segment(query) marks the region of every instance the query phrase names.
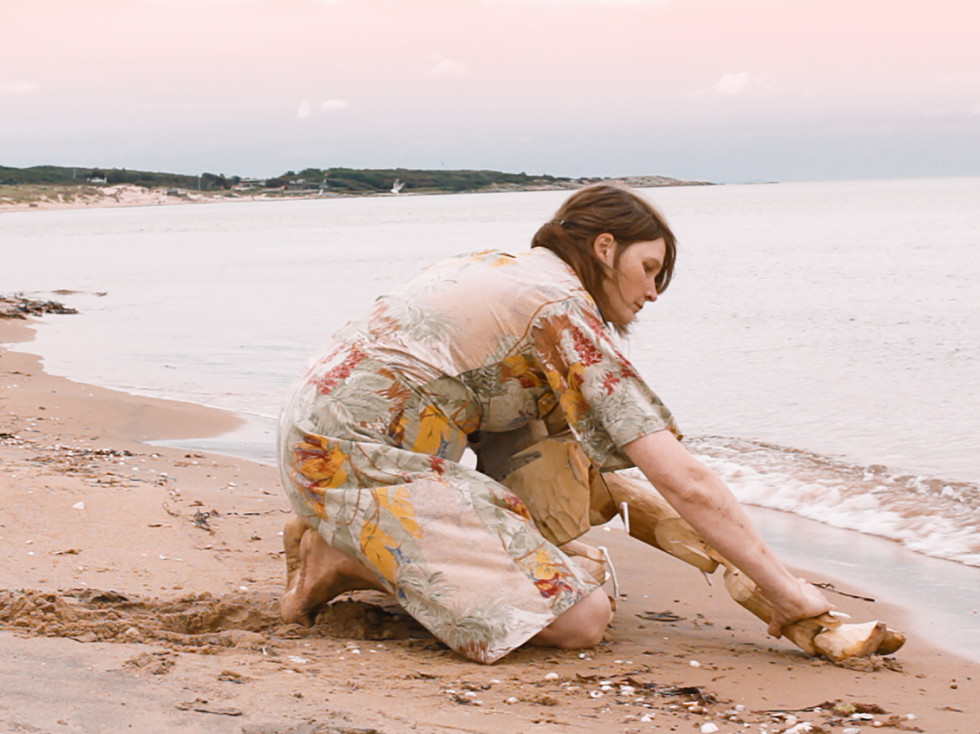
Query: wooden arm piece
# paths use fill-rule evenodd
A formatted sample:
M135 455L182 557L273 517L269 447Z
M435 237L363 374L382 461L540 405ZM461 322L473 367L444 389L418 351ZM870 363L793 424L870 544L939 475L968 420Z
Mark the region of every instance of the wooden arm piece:
M725 587L734 600L768 625L773 615L772 606L753 582L705 542L695 530L675 512L669 504L647 486L619 475L609 474L604 477L608 492L617 508L623 502L629 503L630 535L681 559L707 573L713 573L719 565L724 567ZM884 622L877 621L861 624L845 624L829 613L812 619L801 620L787 626L783 631L784 636L810 655L821 655L835 662L854 657L865 657L872 654L891 655L905 643L905 636L887 628Z

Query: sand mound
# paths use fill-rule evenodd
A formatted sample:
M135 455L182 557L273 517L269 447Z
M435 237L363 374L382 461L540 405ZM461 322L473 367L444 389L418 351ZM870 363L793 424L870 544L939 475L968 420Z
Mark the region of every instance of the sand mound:
M318 636L351 639L374 640L428 638L432 636L416 621L406 613L393 601L376 594L370 603L353 598L334 602L318 615L316 623L310 632L313 636Z
M259 600L217 596L207 593L190 595L171 600L143 599L109 590L74 589L59 593L33 590L0 590L0 627L32 636L65 637L81 642L156 642L190 651L211 652L215 647L260 646L275 638L315 637L369 640L409 639L428 636L427 632L394 603L378 595L371 602L352 598L334 602L322 611L312 629L283 624L278 617L277 600L271 597Z

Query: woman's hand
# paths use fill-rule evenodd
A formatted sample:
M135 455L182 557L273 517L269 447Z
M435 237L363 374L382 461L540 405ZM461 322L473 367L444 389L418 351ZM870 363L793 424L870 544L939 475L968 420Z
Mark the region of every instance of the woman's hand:
M773 606L773 616L768 626L768 633L774 637L780 637L785 627L797 621L816 617L834 609L834 605L830 603L821 591L803 579L795 579L797 589L790 590L797 592L777 600L768 599Z

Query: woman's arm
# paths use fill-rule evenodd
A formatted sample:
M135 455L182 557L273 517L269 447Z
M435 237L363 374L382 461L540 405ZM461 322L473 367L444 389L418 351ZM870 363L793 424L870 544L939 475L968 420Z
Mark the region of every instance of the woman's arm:
M669 431L663 430L642 437L624 446L623 450L677 512L697 530L705 540L751 579L774 607L774 615L768 629L769 633L778 637L785 625L800 619L815 617L833 608L820 591L811 585L793 576L777 558L762 538L733 494L718 476L689 453Z

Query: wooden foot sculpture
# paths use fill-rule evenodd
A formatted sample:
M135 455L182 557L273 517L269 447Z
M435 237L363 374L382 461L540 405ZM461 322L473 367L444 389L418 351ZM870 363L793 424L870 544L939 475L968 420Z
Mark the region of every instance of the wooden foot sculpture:
M576 539L594 525L604 524L618 514L623 514L630 535L678 558L710 575L722 566L726 588L735 601L766 623L772 619L772 607L755 584L716 551L648 485L613 473L602 475L588 460L578 443L571 439L542 438L542 430L531 428L501 435L474 446L480 460L478 468L499 480L525 501L540 530L550 540L560 546L577 542L578 555L585 555L580 547L590 548ZM892 654L904 644L905 638L879 621L862 624L843 623L834 615L826 614L813 619L802 620L786 627L782 634L808 654L823 656L836 663L848 658Z
M712 573L720 566L724 568L724 579L726 588L735 601L766 623L772 619L772 606L755 585L728 561L706 543L691 526L672 509L668 503L641 483L611 473L605 479L611 503L617 507L628 506L630 535L671 554L708 573ZM832 615L826 614L813 619L802 620L786 627L783 632L788 639L810 655L821 655L836 662L853 657L864 657L874 654L886 655L896 652L905 642L904 636L890 629L881 621L858 624L844 623Z

